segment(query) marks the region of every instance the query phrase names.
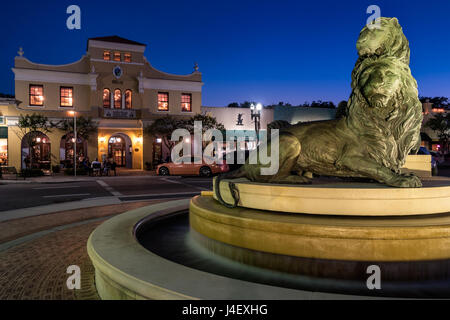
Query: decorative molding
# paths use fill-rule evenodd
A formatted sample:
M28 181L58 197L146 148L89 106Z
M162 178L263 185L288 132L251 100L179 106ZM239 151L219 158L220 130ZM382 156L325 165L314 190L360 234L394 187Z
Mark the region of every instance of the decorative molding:
M69 72L53 71L43 70L29 69L11 68L15 75L15 81L22 81L37 82L41 83L44 82L53 83L68 84L96 86L96 79L98 74L73 73Z
M117 64L134 65L138 65L143 66L144 64L145 63L131 62L118 61L110 60L106 60L100 59L92 58L89 60L96 62L114 63Z
M174 80L155 79L145 78L139 78L138 76L139 82L139 86L141 89L141 80L142 82L142 88L145 89L168 90L173 90L191 92L201 92L202 88L203 82L192 81Z
M145 50L145 46L139 45L126 44L122 43L110 42L94 40L89 40L88 47L93 47L107 49L116 50L127 51L138 52L143 53Z

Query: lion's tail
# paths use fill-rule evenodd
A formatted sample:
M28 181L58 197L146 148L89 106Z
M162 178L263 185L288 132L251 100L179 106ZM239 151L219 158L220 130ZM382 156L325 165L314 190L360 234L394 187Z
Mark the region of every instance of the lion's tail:
M221 180L226 179L231 179L243 177L246 175L244 169L241 167L237 169L217 176L215 180L215 193L218 200L221 204L229 208L233 208L237 207L239 200L239 192L237 188L233 182L229 182L228 184L230 191L231 194L234 200L234 204L229 204L224 201L221 195L220 190L220 184Z

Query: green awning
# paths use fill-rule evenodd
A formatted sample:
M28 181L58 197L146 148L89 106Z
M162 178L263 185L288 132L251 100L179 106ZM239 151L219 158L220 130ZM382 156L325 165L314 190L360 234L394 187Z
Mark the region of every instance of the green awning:
M7 139L8 137L8 127L0 127L0 139Z

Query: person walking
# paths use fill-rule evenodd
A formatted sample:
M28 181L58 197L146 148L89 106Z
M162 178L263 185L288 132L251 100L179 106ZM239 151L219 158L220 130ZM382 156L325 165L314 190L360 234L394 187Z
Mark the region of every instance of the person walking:
M114 159L112 159L111 168L112 171L114 171L114 176L118 175L116 174L116 170L117 164Z

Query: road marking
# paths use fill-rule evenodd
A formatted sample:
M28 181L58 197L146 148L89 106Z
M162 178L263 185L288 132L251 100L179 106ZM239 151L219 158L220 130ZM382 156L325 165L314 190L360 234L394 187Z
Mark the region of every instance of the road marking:
M62 197L79 196L91 195L90 194L90 193L81 193L77 194L65 194L57 195L41 196L44 198Z
M169 179L170 178L163 178L160 180L163 180L170 183L179 184L192 188L196 189L201 191L210 190L210 189L197 186L182 182Z
M96 180L98 184L100 184L103 188L109 192L114 196L122 196L122 193L121 193L117 191L102 180Z
M74 188L78 188L81 186L56 186L52 187L43 187L31 188L34 190L40 190L53 189L57 189Z

